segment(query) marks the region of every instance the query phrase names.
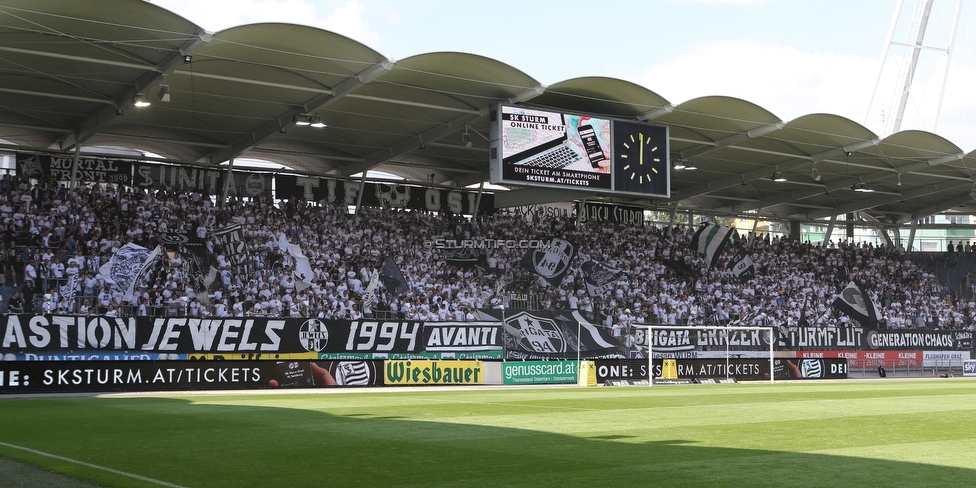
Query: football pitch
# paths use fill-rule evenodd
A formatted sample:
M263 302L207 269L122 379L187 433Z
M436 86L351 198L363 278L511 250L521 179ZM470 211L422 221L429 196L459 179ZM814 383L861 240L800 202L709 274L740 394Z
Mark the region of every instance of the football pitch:
M123 487L183 486L187 487L292 486L324 487L431 486L670 486L973 486L976 474L976 379L930 379L926 380L865 380L639 387L460 389L413 388L247 394L231 393L86 396L0 399L0 455L104 486ZM6 473L0 472L0 486L21 486Z

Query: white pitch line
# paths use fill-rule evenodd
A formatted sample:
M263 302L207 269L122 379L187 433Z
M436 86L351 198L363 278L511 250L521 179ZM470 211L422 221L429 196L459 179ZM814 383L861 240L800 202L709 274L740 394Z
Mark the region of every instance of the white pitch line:
M3 442L0 442L0 446L21 450L35 454L92 468L112 473L171 488L186 488L182 486L130 473L73 459L32 449Z

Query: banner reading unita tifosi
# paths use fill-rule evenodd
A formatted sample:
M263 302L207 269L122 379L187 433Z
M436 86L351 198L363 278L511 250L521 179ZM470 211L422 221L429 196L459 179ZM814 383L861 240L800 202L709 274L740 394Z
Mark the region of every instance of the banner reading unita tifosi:
M484 380L483 361L438 361L409 360L405 361L385 361L385 385L425 385L448 384L482 384Z

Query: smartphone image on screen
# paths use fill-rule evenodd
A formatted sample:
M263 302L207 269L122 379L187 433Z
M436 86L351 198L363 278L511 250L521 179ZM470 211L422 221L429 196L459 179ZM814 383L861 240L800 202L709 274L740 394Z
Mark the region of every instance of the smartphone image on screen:
M280 386L313 386L313 379L311 369L308 361L281 361L277 363L277 380Z
M580 125L577 130L586 153L593 168L595 169L600 167L600 163L606 160L605 156L595 132L591 125Z

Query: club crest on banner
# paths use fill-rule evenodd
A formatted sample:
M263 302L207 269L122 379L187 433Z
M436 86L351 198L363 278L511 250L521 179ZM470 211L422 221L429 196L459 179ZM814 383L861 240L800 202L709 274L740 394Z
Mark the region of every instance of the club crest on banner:
M300 326L299 333L299 340L303 347L308 351L321 352L328 345L329 335L327 325L318 319L309 319Z
M523 268L540 276L552 285L558 285L568 271L571 263L577 252L576 245L564 239L552 237L547 237L540 240L549 245L534 249L530 249L523 257L521 264Z
M563 353L567 351L567 342L560 329L554 320L544 317L538 317L523 312L508 318L505 322L506 331L513 337L521 349L533 351L539 353Z

